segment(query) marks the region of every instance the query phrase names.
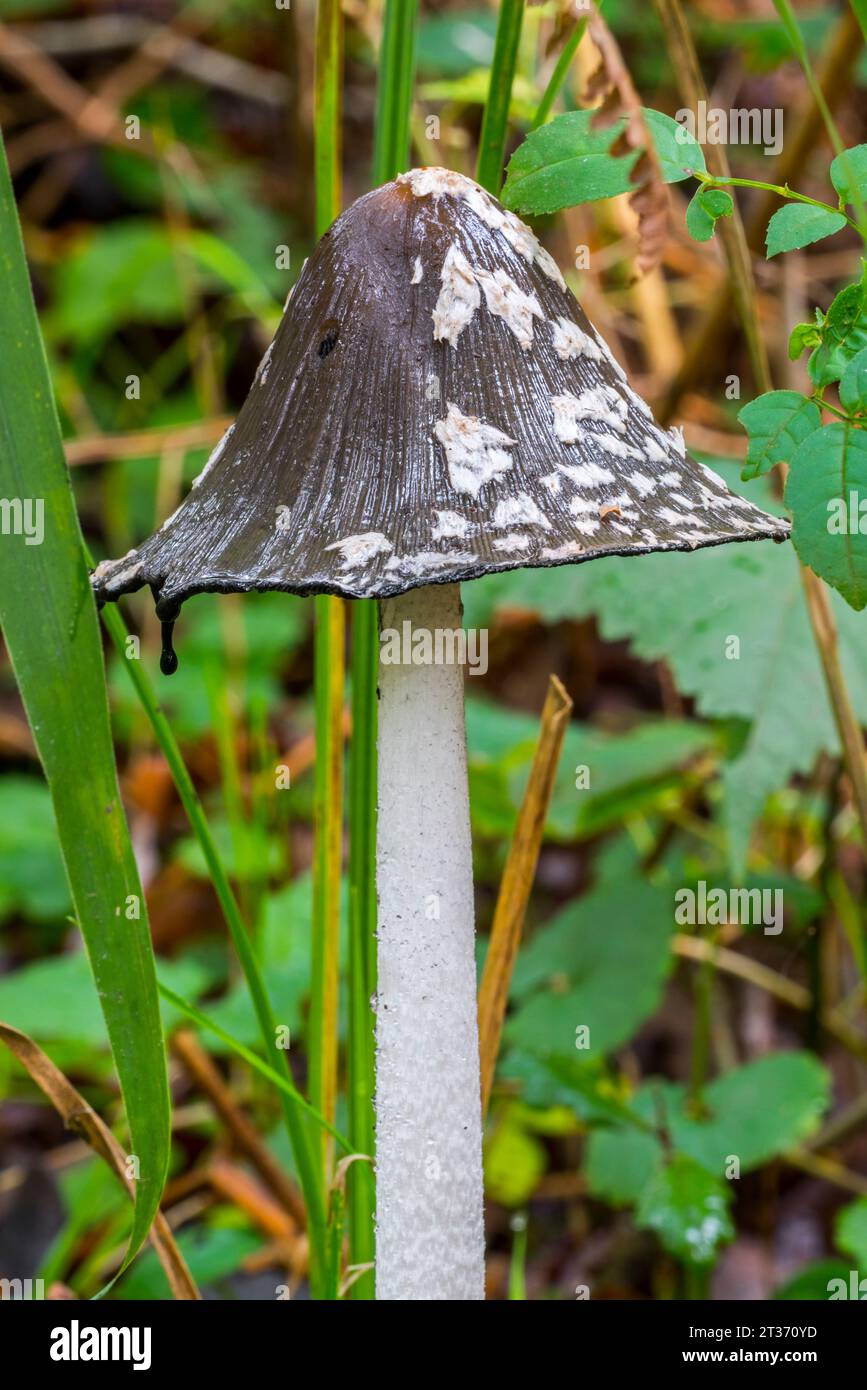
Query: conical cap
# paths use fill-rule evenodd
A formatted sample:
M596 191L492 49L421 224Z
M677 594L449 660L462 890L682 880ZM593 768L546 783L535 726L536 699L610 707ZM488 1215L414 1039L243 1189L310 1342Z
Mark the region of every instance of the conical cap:
M687 454L680 431L662 431L565 285L559 269L528 227L470 180L440 168L415 170L357 200L322 238L304 267L242 409L183 504L155 535L122 559L101 564L92 579L100 601L149 584L166 619L188 596L201 591L273 590L381 598L430 582L455 582L510 568L578 562L610 554L633 554L787 536L789 526L729 491L721 479Z

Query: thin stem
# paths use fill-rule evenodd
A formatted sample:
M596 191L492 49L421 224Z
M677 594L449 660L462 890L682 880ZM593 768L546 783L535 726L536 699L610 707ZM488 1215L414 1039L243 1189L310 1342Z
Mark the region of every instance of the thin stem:
M762 190L776 194L782 198L816 207L824 211L844 216L849 224L864 237L864 233L856 221L843 212L841 207L829 204L794 191L787 185L782 185L736 177L721 177L695 170L694 176L705 186L735 186Z
M501 4L487 100L482 124L476 172L476 180L491 193L498 194L501 185L511 96L524 13L524 0L502 0Z
M530 129L535 130L546 122L556 99L565 80L569 69L582 40L587 26L587 19L582 19L577 21L561 51L553 72L533 118ZM601 3L596 7L601 9Z

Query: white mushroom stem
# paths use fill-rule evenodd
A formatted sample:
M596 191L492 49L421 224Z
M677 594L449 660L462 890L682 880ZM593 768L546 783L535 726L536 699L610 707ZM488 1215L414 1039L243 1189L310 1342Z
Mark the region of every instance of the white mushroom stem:
M474 949L474 910L462 667L456 664L387 664L379 662L378 813L377 850L378 935L376 1127L376 1297L383 1300L476 1300L484 1298L484 1252L480 1085ZM402 632L407 619L415 630L459 629L461 621L460 587L434 585L381 602L380 628Z

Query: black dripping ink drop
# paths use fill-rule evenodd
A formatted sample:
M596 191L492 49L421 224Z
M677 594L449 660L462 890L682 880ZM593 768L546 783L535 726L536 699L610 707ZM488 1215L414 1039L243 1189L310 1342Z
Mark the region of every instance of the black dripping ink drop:
M161 630L162 648L160 658L160 667L162 674L169 676L175 673L178 667L178 658L172 644L172 637L174 625L174 619L161 622Z

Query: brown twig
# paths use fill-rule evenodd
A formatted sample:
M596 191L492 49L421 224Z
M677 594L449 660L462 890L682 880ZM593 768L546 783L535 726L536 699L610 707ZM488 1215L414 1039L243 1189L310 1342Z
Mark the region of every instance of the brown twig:
M185 451L214 444L221 438L232 421L232 417L219 417L184 425L115 434L99 434L68 441L65 445L66 460L71 467L137 457L154 457L170 449Z
M573 703L558 678L552 674L542 715L539 739L499 891L478 999L482 1104L483 1116L488 1107L513 968L521 937L526 909L532 886L559 757Z
M246 1156L275 1196L300 1228L305 1224L304 1204L298 1191L263 1143L254 1127L237 1104L213 1061L190 1030L182 1029L174 1034L171 1044L172 1050L182 1063L197 1086L208 1098L228 1130L239 1150Z
M6 1024L0 1023L0 1039L24 1067L58 1112L67 1127L85 1138L90 1146L108 1165L119 1179L130 1196L135 1202L135 1184L128 1172L127 1156L118 1141L99 1116L46 1055L26 1034ZM150 1239L168 1280L174 1297L179 1300L198 1300L201 1296L183 1257L176 1244L167 1220L161 1212L157 1212L150 1234Z

